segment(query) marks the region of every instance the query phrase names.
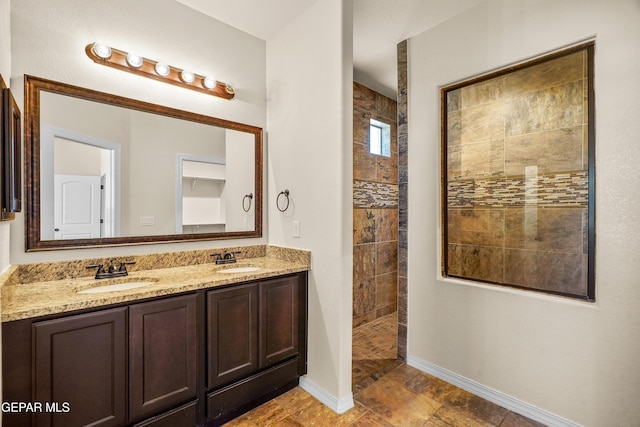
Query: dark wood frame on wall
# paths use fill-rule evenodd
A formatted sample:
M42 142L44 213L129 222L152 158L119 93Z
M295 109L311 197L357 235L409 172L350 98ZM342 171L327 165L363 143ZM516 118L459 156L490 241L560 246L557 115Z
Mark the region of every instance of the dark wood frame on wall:
M11 220L15 219L15 213L21 211L21 202L22 198L21 185L21 114L18 106L9 88L7 88L0 75L0 85L2 89L1 105L0 109L1 127L0 149L2 156L0 163L0 220Z
M197 241L262 237L263 187L263 130L259 127L195 113L155 104L33 76L25 75L25 122L24 126L25 152L25 190L26 202L25 225L25 248L26 252L37 251L130 245L192 241ZM167 234L159 235L114 237L59 240L41 240L40 205L40 91L48 92L159 115L248 133L253 135L255 143L254 148L255 182L254 209L255 219L254 230L210 233Z
M591 302L595 301L595 126L595 112L594 79L593 75L595 42L590 41L525 62L460 82L441 88L441 219L442 229L441 262L441 269L443 277L447 277L506 286L565 296L585 300ZM448 197L459 193L454 193L455 185L450 185L449 172L449 160L456 155L453 151L449 152L449 134L451 130L452 138L456 137L455 131L462 134L463 120L450 118L450 111L455 111L449 105L449 96L453 91L501 77L507 77L512 73L584 51L584 71L587 75L582 77L585 81L583 108L589 109L586 118L586 138L584 134L584 122L583 125L583 148L586 144L582 160L584 169L575 171L586 173L586 182L587 188L582 187L582 194L587 194L588 201L573 201L573 203L583 203L578 206L586 211L586 219L582 213L583 220L582 229L582 254L574 253L575 256L580 255L586 260L587 266L582 263L580 292L571 292L561 289L555 289L551 283L533 285L513 283L506 278L506 272L509 267L506 254L507 229L506 214L510 207L506 203L502 206L505 210L503 227L503 251L502 255L503 271L503 281L498 281L480 277L474 277L473 273L463 275L461 266L463 257L456 253L449 253L451 249L449 239L449 208L451 203L452 209L457 209L460 215L474 216L476 211L472 210L481 204L476 204L476 191L481 186L477 181L482 180L487 181L495 179L490 173L487 178L475 176L465 177L461 160L460 167L460 177L452 179L451 181L467 181L472 195L466 205L459 202L465 200L466 195L455 198L456 202L452 202ZM526 244L524 217L519 224L523 240ZM525 262L519 265L511 264L512 271L519 267L524 270L523 277L527 275ZM533 207L538 208L555 208L544 203L538 205L535 201ZM521 192L524 203L529 203L525 188ZM546 172L546 175L568 173L563 171ZM454 242L451 244L460 246L473 244ZM555 236L562 236L563 229L557 230ZM457 149L462 154L462 140ZM507 180L506 168L501 172ZM503 151L503 161L506 165L506 155ZM493 199L489 202L498 206L500 202L496 203ZM532 205L522 204L522 209ZM529 178L523 175L522 182ZM463 213L465 209L474 213ZM566 207L576 207L576 205L570 204ZM534 249L544 253L544 249ZM516 251L523 248L513 247ZM585 162L584 153L588 156ZM489 206L482 209L490 210ZM455 124L459 128L452 128ZM536 173L535 178L541 176ZM474 245L481 247L479 243Z

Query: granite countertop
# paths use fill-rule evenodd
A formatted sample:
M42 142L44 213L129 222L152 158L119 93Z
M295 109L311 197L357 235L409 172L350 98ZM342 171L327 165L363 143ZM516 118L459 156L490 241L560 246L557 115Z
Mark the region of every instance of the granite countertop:
M261 257L239 259L236 264L220 265L209 263L130 272L126 277L106 279L97 279L86 277L25 283L6 283L2 288L2 321L5 322L119 303L210 288L272 277L309 270L311 265L303 259L286 259L269 255ZM134 289L86 294L77 292L91 288L116 283L138 282L149 281L153 283ZM235 273L221 273L220 270L237 267L260 267L259 270Z

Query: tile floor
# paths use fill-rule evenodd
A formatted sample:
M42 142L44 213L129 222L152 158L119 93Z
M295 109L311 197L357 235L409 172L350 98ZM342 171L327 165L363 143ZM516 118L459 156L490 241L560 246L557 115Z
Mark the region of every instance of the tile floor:
M436 427L452 426L469 427L540 427L544 426L409 366L396 359L396 312L353 330L353 388L355 407L342 415L337 414L298 387L227 423L225 427L251 426L261 427L274 426L387 427L393 426L408 427L413 426Z

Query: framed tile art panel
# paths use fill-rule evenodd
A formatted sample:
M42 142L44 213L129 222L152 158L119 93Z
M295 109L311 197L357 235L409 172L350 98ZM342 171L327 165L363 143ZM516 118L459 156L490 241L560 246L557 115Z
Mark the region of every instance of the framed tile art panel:
M445 276L557 294L591 301L595 300L594 252L595 244L595 192L593 58L594 44L590 42L449 86L441 89L442 124L441 128L442 214L442 271Z

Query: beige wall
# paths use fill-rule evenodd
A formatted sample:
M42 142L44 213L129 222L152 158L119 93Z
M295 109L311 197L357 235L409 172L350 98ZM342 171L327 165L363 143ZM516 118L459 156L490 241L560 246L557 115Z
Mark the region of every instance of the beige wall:
M11 66L11 52L10 15L10 0L0 0L0 72L7 86L10 86ZM10 262L9 238L10 232L10 222L0 222L0 273L8 267Z
M636 93L640 93L640 58L635 54L640 36L640 6L636 0L601 1L555 0L491 0L409 40L409 326L408 349L410 363L436 366L568 420L587 426L636 426L640 417L640 364L640 339L640 288L637 281L640 276L640 176L638 172L640 122L636 118L640 105ZM440 278L439 167L439 87L591 38L595 38L596 216L596 303L590 303Z
M11 61L10 43L11 38L10 31L10 0L0 0L0 73L9 87L10 83ZM10 234L10 224L7 222L0 222L0 274L9 266L10 258L9 251L10 242L9 238ZM0 372L0 396L1 394L1 374ZM1 413L0 415L0 426L1 424Z
M312 269L310 274L309 305L309 371L307 379L330 395L329 406L340 409L353 404L351 392L352 228L352 61L352 1L319 0L267 42L268 126L269 243L312 250ZM277 194L285 189L290 190L291 204L285 213L277 211L275 204ZM300 221L300 238L292 237L293 221Z

